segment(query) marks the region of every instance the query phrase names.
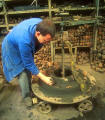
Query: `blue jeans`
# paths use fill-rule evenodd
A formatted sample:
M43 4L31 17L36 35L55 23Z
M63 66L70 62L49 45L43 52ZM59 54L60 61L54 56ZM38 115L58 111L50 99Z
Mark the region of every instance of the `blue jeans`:
M25 70L19 74L18 77L20 87L22 92L22 96L23 98L31 96L30 95L30 93L32 89L31 88L31 72L27 71L29 70Z

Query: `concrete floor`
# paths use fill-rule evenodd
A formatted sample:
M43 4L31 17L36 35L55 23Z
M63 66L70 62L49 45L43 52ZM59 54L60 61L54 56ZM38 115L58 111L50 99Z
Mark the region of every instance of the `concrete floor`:
M47 114L43 114L39 112L36 105L34 105L31 109L27 109L22 101L21 93L20 88L18 84L17 80L15 80L9 85L7 85L3 87L4 88L0 90L0 120L94 120L105 120L105 115L104 110L105 112L105 106L101 106L96 104L94 104L94 108L92 112L87 113L86 112L82 118L79 114L79 113L73 106L69 105L65 106L61 105L54 105L53 108L52 112ZM93 74L97 81L97 85L104 89L105 89L105 73L97 73L91 69L89 65L84 65L86 66L81 66L81 69L88 71L88 72ZM1 79L2 81L2 78Z

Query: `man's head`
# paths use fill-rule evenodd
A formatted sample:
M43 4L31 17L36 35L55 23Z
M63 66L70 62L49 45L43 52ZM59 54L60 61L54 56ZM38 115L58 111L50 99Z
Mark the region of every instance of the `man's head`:
M47 19L44 20L37 25L36 30L35 37L37 37L38 41L43 44L47 43L51 41L55 34L55 30L56 32L55 27L55 26L53 22L51 20Z

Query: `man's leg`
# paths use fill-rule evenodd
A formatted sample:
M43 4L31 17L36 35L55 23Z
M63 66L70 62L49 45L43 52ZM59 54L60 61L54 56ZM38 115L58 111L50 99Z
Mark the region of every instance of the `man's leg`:
M29 88L30 92L32 91L31 84L32 75L31 74L28 70L27 72L26 70L28 78ZM31 95L32 94L30 94L30 95Z
M23 72L19 74L18 78L21 89L22 93L22 96L24 100L26 105L29 106L33 105L32 104L32 100L30 95L31 85L31 73L29 71L25 70Z

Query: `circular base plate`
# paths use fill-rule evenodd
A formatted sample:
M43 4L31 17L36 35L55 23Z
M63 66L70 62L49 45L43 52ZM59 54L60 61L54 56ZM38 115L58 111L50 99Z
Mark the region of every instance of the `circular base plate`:
M65 79L57 77L52 78L54 79L55 84L53 86L49 86L41 81L38 83L32 84L32 88L35 95L41 99L50 103L59 104L72 104L77 103L89 98L90 96L85 95L81 92L79 84L74 80L73 80L69 77Z

